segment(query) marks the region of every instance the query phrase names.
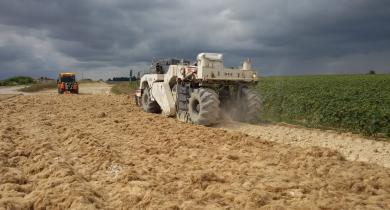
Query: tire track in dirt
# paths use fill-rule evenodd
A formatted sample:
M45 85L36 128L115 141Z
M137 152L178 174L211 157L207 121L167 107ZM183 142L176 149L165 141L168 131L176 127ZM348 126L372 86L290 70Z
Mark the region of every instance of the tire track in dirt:
M254 125L243 123L230 121L226 121L216 126L216 127L235 132L241 132L253 136L275 142L303 147L308 147L317 146L339 151L347 160L367 162L381 165L390 168L390 142L373 140L365 138L356 134L346 133L338 133L335 131L326 131L322 130L305 128L297 126L289 125L268 124Z
M21 94L0 94L0 101L9 99L10 98L16 97L20 95Z
M52 96L23 96L0 102L1 113L0 128L0 170L6 173L0 173L0 187L0 208L39 208L44 206L48 208L97 209L285 209L383 209L390 208L390 169L365 163L345 161L343 156L332 150L317 147L301 148L266 141L240 133L230 133L224 130L180 123L173 119L142 112L130 102L131 98L123 96L85 95L54 95ZM9 177L20 177L14 180Z

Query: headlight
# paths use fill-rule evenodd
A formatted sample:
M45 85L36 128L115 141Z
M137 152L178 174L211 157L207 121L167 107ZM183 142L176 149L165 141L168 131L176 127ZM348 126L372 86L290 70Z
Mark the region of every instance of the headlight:
M253 73L252 77L254 78L258 78L257 77L256 73Z

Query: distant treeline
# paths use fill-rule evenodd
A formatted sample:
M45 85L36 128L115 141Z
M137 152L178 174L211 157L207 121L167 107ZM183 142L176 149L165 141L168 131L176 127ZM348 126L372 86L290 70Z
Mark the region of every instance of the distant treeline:
M24 85L33 84L37 82L33 79L34 78L23 76L15 76L17 77L12 77L8 79L0 81L0 86L7 86Z

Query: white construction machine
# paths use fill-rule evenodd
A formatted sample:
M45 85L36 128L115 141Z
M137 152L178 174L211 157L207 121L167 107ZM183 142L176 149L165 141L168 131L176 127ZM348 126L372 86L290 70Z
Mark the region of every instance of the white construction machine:
M244 61L242 67L238 68L225 68L223 62L223 55L214 53L202 53L197 56L197 61L192 66L189 61L173 59L159 60L151 65L150 72L142 76L140 83L140 89L136 91L135 97L137 105L141 106L145 112L154 113L161 113L167 116L176 116L180 121L203 125L212 125L218 122L222 115L228 115L233 119L239 121L252 123L256 121L260 111L260 99L257 93L248 88L257 84L258 79L256 73L251 66L251 61L248 59Z

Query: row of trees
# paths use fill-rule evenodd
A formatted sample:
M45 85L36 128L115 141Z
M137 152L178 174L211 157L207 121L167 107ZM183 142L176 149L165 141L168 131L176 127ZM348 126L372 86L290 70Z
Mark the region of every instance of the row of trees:
M8 79L1 81L0 82L0 86L4 86L21 85L25 85L32 84L36 82L33 78L24 76L18 76L16 77L12 77Z

